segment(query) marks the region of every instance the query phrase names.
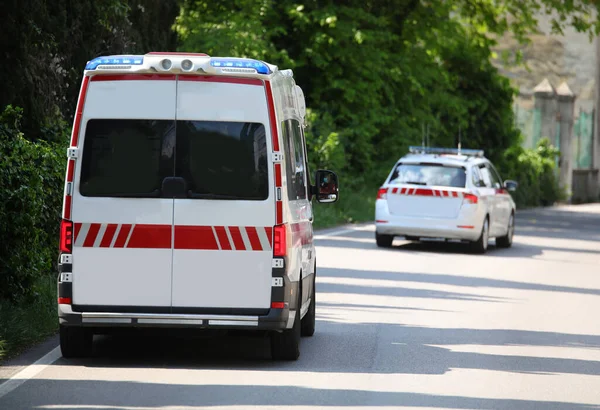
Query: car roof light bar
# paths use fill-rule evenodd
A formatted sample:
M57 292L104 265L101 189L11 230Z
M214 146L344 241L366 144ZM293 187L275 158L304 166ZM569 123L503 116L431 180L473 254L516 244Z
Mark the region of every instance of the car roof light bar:
M428 147L418 146L410 146L408 151L412 154L431 154L444 155L442 154L451 155L459 155L480 157L484 156L484 150L469 149L447 148Z

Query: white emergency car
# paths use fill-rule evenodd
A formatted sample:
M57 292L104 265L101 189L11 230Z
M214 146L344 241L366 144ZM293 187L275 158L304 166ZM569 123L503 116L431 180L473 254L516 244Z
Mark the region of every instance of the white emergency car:
M61 350L64 357L84 356L91 351L93 334L114 327L188 327L226 329L269 330L273 358L295 360L299 355L300 335L311 336L315 330L315 287L316 261L312 225L312 197L319 202L335 202L338 197L337 174L326 170L317 170L315 186L310 181L303 128L306 108L302 90L295 83L292 72L257 60L213 57L203 54L153 53L136 56L113 56L97 58L87 63L78 101L68 156L61 231L58 294Z
M378 192L376 203L376 244L381 247L390 247L395 236L402 236L409 240L418 240L424 238L446 239L468 241L476 252L483 253L487 250L489 238L496 238L496 245L500 247L511 247L514 231L516 206L508 191L516 190L517 182L508 180L503 182L493 164L484 157L483 151L476 150L415 147L410 147L409 153L396 163L385 182Z

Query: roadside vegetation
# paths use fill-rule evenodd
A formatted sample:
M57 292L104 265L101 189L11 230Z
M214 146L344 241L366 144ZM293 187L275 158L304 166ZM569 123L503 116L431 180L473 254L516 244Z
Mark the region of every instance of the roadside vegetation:
M262 59L294 71L295 78L304 90L309 108L306 132L311 169L328 168L339 172L341 187L339 204L325 207L315 206L315 228L372 219L377 189L397 159L411 145L420 145L425 134L429 145L456 146L460 134L463 148L483 148L487 156L501 167L502 176L520 181L522 188L515 195L519 206L549 205L561 197L555 175L556 150L546 142L534 150L522 150L511 107L515 91L490 62L495 36L510 31L523 41L535 27L534 13L543 6L557 13L556 30L567 24L591 33L597 31L598 22L591 18L594 1L558 2L551 0L364 1L350 0L344 2L305 0L237 0L227 1L179 0L120 0L64 2L56 0L24 0L5 7L0 27L3 56L0 67L3 86L0 96L0 244L0 354L13 355L56 330L55 284L58 232L64 176L65 155L83 68L88 60L101 55L181 50ZM518 54L504 57L518 63Z

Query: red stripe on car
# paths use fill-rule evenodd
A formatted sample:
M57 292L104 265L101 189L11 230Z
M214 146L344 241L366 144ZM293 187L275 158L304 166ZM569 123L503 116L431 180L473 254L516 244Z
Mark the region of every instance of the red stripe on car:
M140 225L135 225L129 241L126 246L128 248L149 248L158 249L171 248L171 239L172 225L146 225L142 224Z
M271 227L268 227L264 228L268 238L271 249L273 246L273 236L272 238L273 232L273 228Z
M167 80L167 81L176 79L176 75L164 74L122 74L118 75L96 75L90 78L92 82L105 81L123 81L162 80Z
M253 250L258 251L263 251L262 246L257 232L255 227L246 227L246 232L248 236Z
M246 249L241 235L239 227L235 227L231 226L230 225L229 230L236 250L244 250Z
M216 226L215 229L218 239L219 242L222 250L230 250L233 248L232 247L226 232L225 227L221 226Z
M101 224L96 223L92 223L89 228L88 232L83 244L84 247L93 247L95 241L101 226Z
M175 249L202 250L218 250L218 244L215 235L211 226L175 226L175 238L174 245ZM169 248L170 246L170 234L169 236Z
M72 197L69 195L65 195L64 202L64 206L63 219L71 220L71 209Z
M263 86L263 81L258 79L246 78L233 77L219 76L208 76L186 75L180 75L179 78L180 81L208 82L221 83L227 83L249 85L259 86Z
M269 115L270 127L272 138L273 151L277 152L280 150L278 138L277 122L275 110L274 105L273 95L270 81L266 81L265 86L268 109Z
M123 224L120 229L116 240L114 246L116 248L123 248L125 245L128 236L132 226L131 224Z
M118 226L117 224L108 224L100 244L100 247L107 248L105 247L110 247L113 238L115 234L116 230Z
M83 79L75 114L74 124L71 137L71 147L76 147L78 143L78 137L82 118L83 108L85 101L87 93L90 77L85 76Z

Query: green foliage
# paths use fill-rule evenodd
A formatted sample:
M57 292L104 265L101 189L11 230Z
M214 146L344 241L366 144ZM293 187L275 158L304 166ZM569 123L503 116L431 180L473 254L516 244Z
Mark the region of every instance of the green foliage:
M176 35L170 30L178 10L178 0L106 0L100 1L21 0L9 2L0 15L0 47L4 52L0 64L0 76L4 84L0 96L0 108L10 104L24 108L23 130L28 139L40 138L40 129L51 118L58 116L70 119L74 111L84 66L87 61L100 55L151 51L155 47L167 51L175 48Z
M57 248L56 238L58 230L64 175L64 146L42 142L33 142L26 140L20 130L20 120L22 116L22 110L8 106L0 116L0 200L0 242L9 246L0 247L0 297L13 299L31 293L32 285L36 278L51 271Z
M31 295L23 299L20 303L16 304L10 301L0 299L0 359L13 357L28 347L40 342L55 333L58 327L56 297L56 277L46 275L35 280L32 285Z
M565 199L565 192L560 188L558 180L556 162L560 152L552 145L548 139L542 138L535 149L526 149L516 144L505 152L500 168L505 178L516 180L519 184L519 188L513 193L514 199L518 207L525 207L548 206Z

